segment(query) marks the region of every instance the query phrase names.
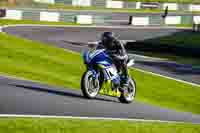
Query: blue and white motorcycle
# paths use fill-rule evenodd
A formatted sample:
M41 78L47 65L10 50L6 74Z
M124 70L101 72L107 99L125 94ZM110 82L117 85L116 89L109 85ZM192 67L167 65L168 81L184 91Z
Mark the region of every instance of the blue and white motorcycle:
M95 98L97 96L101 89L104 89L105 85L105 83L107 87L108 85L111 92L118 92L119 95L117 95L119 99L120 102L125 103L130 103L134 100L136 92L136 85L134 79L132 79L129 75L128 83L128 87L123 87L121 72L118 72L117 69L113 63L112 59L110 58L104 49L100 49L102 50L93 50L87 51L83 53L83 59L87 69L84 73L82 77L81 84L81 89L84 96L85 97L91 99L91 98ZM129 67L133 65L134 64L134 60L132 59L128 61L127 66Z

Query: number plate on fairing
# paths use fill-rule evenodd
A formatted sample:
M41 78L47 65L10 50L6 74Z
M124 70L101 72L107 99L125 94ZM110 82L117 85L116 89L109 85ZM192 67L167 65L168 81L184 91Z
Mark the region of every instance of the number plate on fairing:
M111 67L106 68L106 70L104 71L106 71L108 75L108 79L116 79L114 78L118 77L117 69L113 66Z

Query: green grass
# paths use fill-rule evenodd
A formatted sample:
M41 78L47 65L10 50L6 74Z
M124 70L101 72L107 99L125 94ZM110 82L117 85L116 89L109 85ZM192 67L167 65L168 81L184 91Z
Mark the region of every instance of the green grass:
M54 22L42 21L26 20L18 20L4 19L0 19L0 26L3 25L8 25L23 24L32 24L47 25L69 25L76 26L80 26L80 24L73 22ZM176 27L192 27L192 25L187 25L179 24L181 25L176 25ZM85 24L83 25L87 25L89 26L93 24ZM152 41L154 41L153 39Z
M62 86L75 89L79 89L81 76L85 70L80 54L68 51L41 43L34 41L23 39L18 38L13 36L2 33L0 33L0 73L17 76L39 81L43 83L54 85ZM138 86L136 99L142 102L152 104L159 105L163 107L172 108L181 111L194 112L192 113L200 114L200 87L196 87L171 80L149 74L144 73L133 69L131 70L131 74L136 80Z
M200 67L200 62L199 58L195 57L197 58L193 57L186 57L180 56L169 54L157 53L153 52L149 52L133 51L129 51L135 54L143 55L151 57L155 57L164 59L177 62L177 63L184 64L189 64L193 66L194 67Z
M153 44L155 47L159 44L167 45L174 47L173 46L185 47L196 48L200 49L200 33L198 32L194 32L186 30L184 31L182 31L170 34L170 35L158 37L150 39L144 40L144 42ZM177 63L188 64L195 66L200 67L200 61L198 57L186 56L179 55L179 56L174 53L169 54L161 53L154 53L150 51L146 52L141 52L137 51L137 53L143 54L148 56L155 57L165 58L169 60L179 62ZM181 25L180 26L188 27L191 25Z
M193 24L178 24L175 26L180 27L192 28Z
M138 133L199 133L200 131L200 126L196 124L183 124L170 123L148 122L140 122L122 121L94 120L89 120L67 119L52 119L30 118L0 118L0 132L3 133L14 133L12 132L19 133L78 133L82 132L91 133L131 133L129 132Z
M131 69L131 75L136 78L137 86L137 99L142 102L147 103L159 105L163 107L173 108L181 111L191 112L200 114L200 102L199 104L200 97L199 95L200 91L200 87L196 87L171 80L164 78L141 72L133 69L132 71Z
M41 21L26 20L16 20L4 19L0 19L0 25L6 25L21 24L33 24L48 25L79 25L81 24L77 24L72 22L55 22Z
M80 75L81 75L84 69L83 65L81 62L81 58L79 54L73 54L69 52L66 52L62 49L52 47L35 42L23 39L20 39L6 35L1 33L0 36L1 40L0 41L0 65L0 71L6 73L24 77L31 79L36 80L42 81L46 83L52 83L56 85L62 85L74 88L79 88Z
M149 42L151 42L155 44L156 46L156 43L162 44L166 44L173 45L182 46L191 47L200 48L200 33L198 32L184 31L180 31L182 32L177 32L173 34L166 36L155 38L147 40L144 41Z

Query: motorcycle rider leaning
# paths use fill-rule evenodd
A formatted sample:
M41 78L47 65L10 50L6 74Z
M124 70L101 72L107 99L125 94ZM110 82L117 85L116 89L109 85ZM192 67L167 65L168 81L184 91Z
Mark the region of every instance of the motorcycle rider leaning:
M127 67L128 55L123 45L115 36L113 32L105 32L101 35L101 39L96 48L97 49L105 49L107 53L112 59L118 71L118 72L122 71L122 75L121 75L123 87L127 87L128 85L128 72Z

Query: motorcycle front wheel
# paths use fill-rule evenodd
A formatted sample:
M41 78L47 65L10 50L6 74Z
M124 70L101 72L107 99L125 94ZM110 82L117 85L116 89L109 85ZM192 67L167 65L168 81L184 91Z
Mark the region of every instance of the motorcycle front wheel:
M136 81L135 83L134 79L130 78L129 77L128 86L127 90L124 90L124 92L121 92L121 94L119 98L119 101L122 103L130 103L134 100L136 93Z
M93 79L93 75L92 71L86 71L83 75L81 81L81 90L84 96L85 97L91 99L96 97L100 89L99 82L99 80L97 79Z

